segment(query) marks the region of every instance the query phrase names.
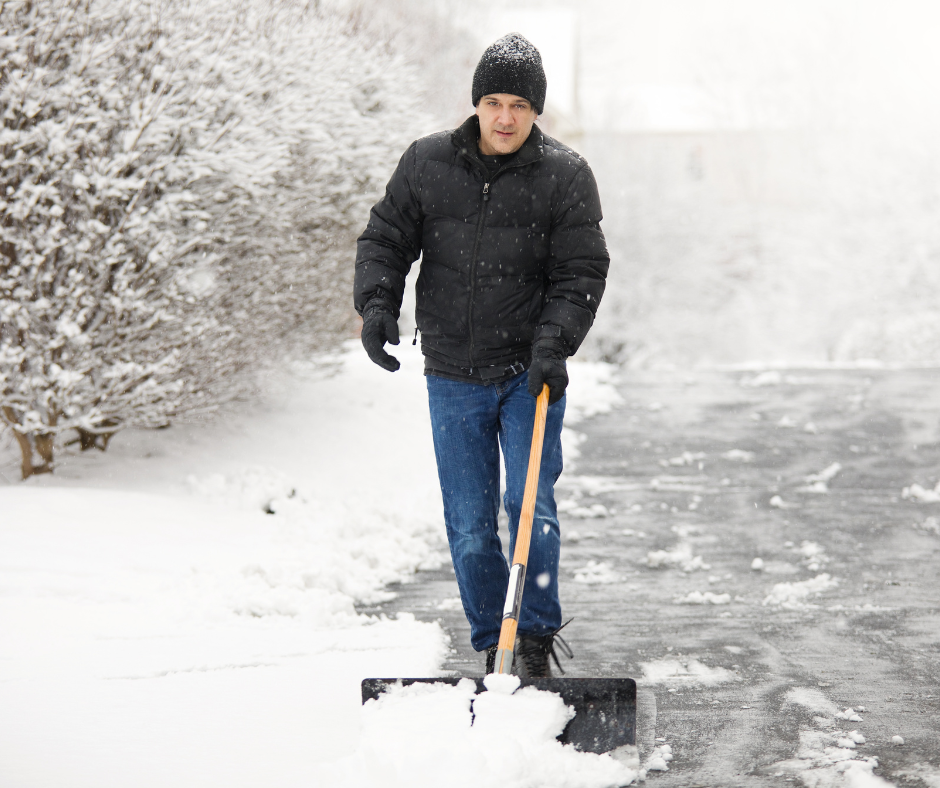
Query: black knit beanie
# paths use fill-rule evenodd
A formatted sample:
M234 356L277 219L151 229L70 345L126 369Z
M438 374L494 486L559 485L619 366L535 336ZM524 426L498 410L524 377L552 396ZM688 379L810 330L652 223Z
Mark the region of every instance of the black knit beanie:
M543 113L547 84L540 53L526 38L516 33L510 33L495 42L485 50L476 68L472 85L472 102L475 107L484 95L501 93L519 96L530 101L537 114Z

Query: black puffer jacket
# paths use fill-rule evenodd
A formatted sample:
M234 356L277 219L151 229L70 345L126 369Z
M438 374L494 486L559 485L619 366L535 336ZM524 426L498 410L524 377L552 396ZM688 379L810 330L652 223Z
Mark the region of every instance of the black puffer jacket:
M512 159L491 176L478 154L479 124L474 114L456 131L439 133L415 141L401 159L383 198L373 207L367 227L359 239L355 276L355 306L360 315L371 309L386 309L398 317L407 273L413 261L422 256L417 288L417 323L425 356L454 366L469 369L529 362L533 340L544 336L561 340L568 356L577 350L591 325L604 290L609 259L602 231L600 201L594 177L584 158L534 127L529 137Z

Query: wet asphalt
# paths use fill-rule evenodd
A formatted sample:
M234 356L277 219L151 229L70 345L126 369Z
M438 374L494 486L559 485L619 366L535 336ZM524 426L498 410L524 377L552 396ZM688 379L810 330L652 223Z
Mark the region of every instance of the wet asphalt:
M777 373L717 372L623 372L618 383L625 404L579 425L581 456L569 462L557 488L562 532L561 597L574 659L563 664L568 677L634 677L639 683L638 745L645 760L667 743L674 754L668 771L649 772L648 780L664 786L840 785L845 771L864 765L898 786L940 786L940 505L902 496L914 482L929 490L940 480L940 370L782 370ZM471 647L451 568L416 573L415 582L392 587L397 598L368 612L410 611L423 620L440 620L454 646L445 667L456 675L481 676L484 660ZM847 734L865 739L848 748Z

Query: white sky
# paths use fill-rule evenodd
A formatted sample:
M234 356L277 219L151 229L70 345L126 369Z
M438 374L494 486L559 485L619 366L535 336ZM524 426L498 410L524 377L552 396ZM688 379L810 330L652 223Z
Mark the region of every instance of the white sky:
M491 8L484 25L476 25L482 46L511 30L525 34L541 50L549 81L548 101L567 114L576 110L584 127L611 130L689 130L699 128L833 124L935 123L940 85L940 47L936 43L940 25L940 4L923 0L790 0L784 3L765 0L576 0L534 3L529 0L509 0Z

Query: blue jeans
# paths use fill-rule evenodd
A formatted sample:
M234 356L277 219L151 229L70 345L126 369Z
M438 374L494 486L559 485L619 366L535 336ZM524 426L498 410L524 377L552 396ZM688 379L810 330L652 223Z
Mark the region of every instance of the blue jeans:
M506 476L505 509L509 518L510 558L514 550L530 451L536 400L527 392L527 371L504 383L484 385L454 381L434 376L426 376L436 459L443 498L446 529L463 607L471 628L471 643L478 652L498 642L509 575L508 565L497 530L500 484L500 446L505 460ZM553 487L562 470L561 431L566 401L564 397L548 409L536 507L518 633L544 635L561 626L561 609L558 594L560 535Z

